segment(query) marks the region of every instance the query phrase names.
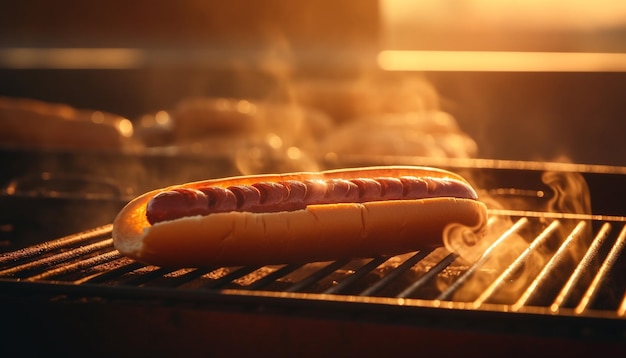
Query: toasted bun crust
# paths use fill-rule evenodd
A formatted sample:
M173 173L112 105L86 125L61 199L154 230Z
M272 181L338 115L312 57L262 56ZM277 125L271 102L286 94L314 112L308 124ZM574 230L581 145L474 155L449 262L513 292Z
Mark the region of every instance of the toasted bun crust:
M182 218L150 225L146 218L146 204L158 192L181 186L175 186L147 193L130 202L118 215L114 222L113 233L114 245L123 254L139 261L160 266L186 267L258 265L313 262L349 258L400 254L431 246L441 245L445 228L450 224L461 224L479 232L484 228L487 216L485 205L474 199L441 198L320 205L310 205L305 210L267 213L232 212ZM454 178L463 181L462 177L442 170L417 167L374 167L313 173L299 173L283 175L258 175L188 183L184 187L200 187L208 185L230 186L234 184L249 184L264 180L302 179L315 177L324 178L349 178L382 176L423 175Z

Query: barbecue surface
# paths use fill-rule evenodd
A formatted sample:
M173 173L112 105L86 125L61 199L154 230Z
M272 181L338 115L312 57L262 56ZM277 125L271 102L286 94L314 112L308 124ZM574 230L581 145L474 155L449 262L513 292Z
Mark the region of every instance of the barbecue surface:
M312 301L344 304L350 302L383 306L506 312L622 320L626 317L626 282L620 278L619 259L626 240L626 219L622 217L603 217L539 213L500 211L490 213L488 242L460 248L456 253L441 247L398 256L278 266L214 267L187 269L170 269L141 264L120 255L112 246L111 229L109 225L5 254L1 257L0 285L19 291L111 298L173 299L182 302L214 301L216 295L240 299Z
M98 331L126 325L128 330L144 323L161 327L159 340L173 339L167 332L175 326L192 335L196 327L210 331L228 352L235 339L225 337L229 330L261 333L272 329L273 338L291 337L288 349L314 333L330 340L380 334L394 342L409 334L405 329L415 329L421 336L442 341L459 340L458 353L480 333L486 333L487 340L497 339L506 354L512 345L528 353L535 344L561 343L562 352L596 351L598 347L619 351L626 341L626 281L621 274L625 268L626 217L618 215L621 197L600 191L623 179L623 172L605 174L603 167L584 177L590 191L595 214L575 211L537 210L556 199L547 186L536 185L544 172L544 168L506 171L496 175L483 168L462 174L478 182L483 195L507 205L490 208L487 235L478 241L463 235L451 235L441 247L395 256L288 265L172 269L142 264L122 256L112 245L110 224L4 254L0 258L0 294L9 322L18 322L16 332L32 332L31 320L35 320L40 330L47 322L67 319L72 334L90 336L89 330L80 330L86 318ZM136 344L123 329L118 336L118 344ZM270 341L247 337L254 344L271 345ZM488 180L477 179L476 173L485 174Z

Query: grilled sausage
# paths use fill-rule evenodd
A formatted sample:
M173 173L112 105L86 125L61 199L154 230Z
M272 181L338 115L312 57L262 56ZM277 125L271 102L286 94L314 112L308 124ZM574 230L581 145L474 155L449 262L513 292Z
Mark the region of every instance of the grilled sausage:
M192 267L222 265L227 266L298 263L405 253L429 246L441 245L443 232L449 224L462 224L480 233L486 222L486 207L478 199L476 192L462 177L447 171L432 168L395 166L360 168L311 173L245 176L188 183L146 193L129 203L118 215L114 222L113 235L115 246L122 253L137 260L160 266Z

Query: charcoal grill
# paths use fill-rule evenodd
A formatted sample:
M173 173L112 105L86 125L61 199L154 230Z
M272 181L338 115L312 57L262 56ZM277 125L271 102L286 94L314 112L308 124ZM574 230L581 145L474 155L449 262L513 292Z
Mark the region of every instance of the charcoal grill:
M617 213L619 194L605 192L623 180L626 168L519 162L465 160L459 163L448 160L444 166L462 173L480 186L482 195L498 196L503 206L490 209L488 235L483 240L453 249L444 246L396 256L291 265L171 269L142 264L121 256L112 245L111 224L7 253L0 258L0 283L6 337L29 339L35 334L40 345L17 345L18 353L54 348L74 354L97 344L96 354L159 354L184 349L187 355L251 353L260 348L284 355L328 352L366 355L407 350L436 353L444 346L447 353L466 353L469 346L481 353L516 354L535 352L538 346L558 349L562 353L623 351L626 346L626 282L623 278L626 217ZM550 201L556 196L539 179L548 170L581 175L591 194L593 213L545 211L536 210L535 203Z

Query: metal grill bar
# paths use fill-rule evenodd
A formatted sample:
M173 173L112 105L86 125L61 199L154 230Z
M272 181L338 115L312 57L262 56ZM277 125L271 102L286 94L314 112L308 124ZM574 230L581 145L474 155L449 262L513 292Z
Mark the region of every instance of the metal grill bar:
M397 295L396 297L401 298L405 298L410 296L414 292L421 287L422 287L440 273L453 262L459 257L456 253L451 253L444 258L444 259L440 261L420 278L414 282L408 287Z
M122 263L118 267L97 273L92 275L88 275L77 280L74 280L74 283L78 285L86 283L91 283L93 284L105 282L116 278L122 276L127 273L137 270L145 266L144 264L137 262L131 260L126 258L122 258L118 260Z
M575 312L579 314L585 311L590 303L596 295L601 285L609 271L617 259L617 258L622 251L626 240L626 227L625 225L618 237L618 238L601 266L577 307L575 308Z
M258 290L263 288L278 280L278 279L287 275L302 267L302 264L295 265L286 265L275 271L267 275L260 279L255 281L248 286L248 289L253 290Z
M449 287L437 297L437 300L450 300L455 291L463 285L489 258L493 250L526 225L530 221L526 218L521 218L504 234L502 235L490 245L476 262L458 279Z
M61 264L77 257L81 257L99 250L110 248L113 242L113 239L107 239L71 250L56 254L33 261L28 262L0 271L0 276L4 276L27 272L40 267L49 267L53 265Z
M177 271L169 268L161 268L150 266L143 266L137 270L132 271L130 277L123 278L119 281L117 281L117 284L131 286L141 286L151 281L160 278L175 271Z
M105 253L84 260L73 262L69 264L61 266L27 278L27 280L32 281L36 281L48 279L65 274L78 271L82 269L94 266L94 265L110 261L116 259L120 258L120 253L116 250Z
M589 270L592 259L597 255L600 247L608 236L611 226L609 223L605 223L601 228L580 263L576 268L551 305L551 311L557 312L562 305L571 294L576 284L581 278L585 271Z
M217 289L222 287L226 285L239 278L251 273L252 272L258 270L261 266L247 266L245 267L241 267L236 270L232 271L218 279L209 282L202 287L205 289Z
M96 293L98 288L114 287L126 290L154 289L163 291L164 297L174 297L178 291L185 298L192 292L195 297L203 293L216 294L234 283L241 294L257 292L280 292L282 298L291 293L323 293L325 298L357 291L350 296L404 299L420 297L451 270L456 270L452 265L460 257L456 252L437 251L433 248L418 251L411 255L393 258L399 262L398 266L388 257L377 257L366 260L341 260L328 263L320 268L316 265L285 265L278 268L264 268L271 272L265 274L261 267L217 268L173 270L142 264L121 256L112 247L111 226L56 240L52 244L38 245L3 256L0 268L0 284L22 280L53 285L61 283L75 287L83 286ZM564 279L552 304L545 307L529 305L531 299L554 273L554 268L564 260L566 251L583 237L590 227L590 221L570 222L562 218L551 221L546 228L540 216L520 217L509 224L485 251L468 268L463 265L462 273L452 281L447 280L436 300L417 299L419 303L444 301L448 304L460 303L451 299L460 288L483 273L484 264L494 255L495 248L505 245L512 236L530 236L536 228L541 227L536 236L527 237L528 245L513 262L497 274L497 278L472 301L468 301L470 308L488 310L495 304L490 301L505 283L515 279L514 274L520 267L528 262L528 258L551 238L556 238L560 230L574 224L574 228L534 279L512 306L505 305L507 311L525 311L529 308L542 308L553 314L574 311L564 304L571 300L574 287L581 294L581 274L588 272L592 261L601 259L599 249L610 242L610 236L618 236L599 269L576 308L575 314L589 314L599 292L626 243L626 226L618 233L612 233L609 222L601 225L583 258L575 264L572 275ZM626 295L618 306L611 309L616 318L626 316ZM330 288L322 283L330 274L337 274ZM226 271L225 275L215 278L211 273L218 269ZM438 261L417 265L428 258L432 258ZM364 290L357 286L362 283L367 285ZM242 279L248 276L250 283Z
M185 269L183 270L170 271L170 274L163 275L163 277L159 277L154 280L159 282L154 283L156 287L171 288L175 288L185 284L203 276L207 274L212 270L208 269ZM145 283L150 286L154 281L150 281ZM168 280L164 280L165 276Z
M378 281L360 293L361 296L370 296L375 294L381 290L408 270L432 252L434 248L429 249L421 250L416 253L411 257L405 261L394 270Z
M626 315L626 292L624 295L617 311L617 315L620 317L622 317Z
M486 300L490 298L495 291L502 286L505 281L515 272L522 267L532 253L539 247L545 243L545 241L553 235L560 225L560 221L555 220L532 241L529 246L512 264L508 266L500 276L494 280L494 282L483 291L473 303L474 308L479 308Z
M35 257L40 257L47 253L64 248L106 235L110 235L112 228L112 224L109 224L65 237L24 248L3 256L0 256L0 265L7 265L27 259ZM0 276L5 275L4 271L0 271Z
M580 236L587 223L581 220L576 226L572 232L563 243L526 290L522 295L517 302L512 305L512 310L517 311L526 304L541 285L548 279L553 268L557 266L559 262L564 259L567 249L571 247L576 238Z
M376 257L371 260L366 264L352 274L351 276L330 288L323 292L329 294L337 294L342 292L346 288L367 274L386 261L389 257Z
M286 292L298 292L305 289L311 285L319 281L323 278L332 273L336 271L347 264L351 260L340 260L331 263L299 282L286 289Z

